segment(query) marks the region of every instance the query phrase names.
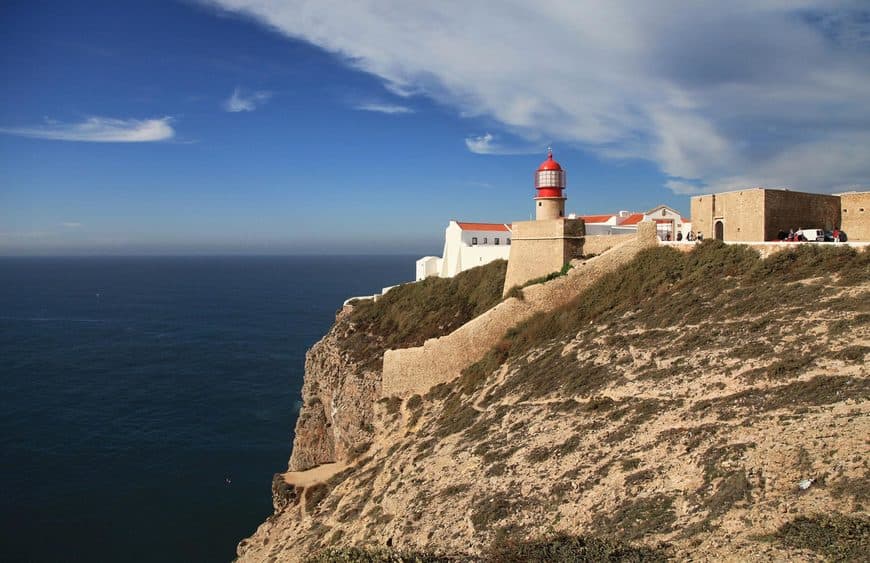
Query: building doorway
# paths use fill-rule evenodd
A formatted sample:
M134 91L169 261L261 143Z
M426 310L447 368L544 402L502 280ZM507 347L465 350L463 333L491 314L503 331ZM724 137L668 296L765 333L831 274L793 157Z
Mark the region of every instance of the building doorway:
M717 240L724 240L724 225L722 221L716 221L714 228L714 238Z

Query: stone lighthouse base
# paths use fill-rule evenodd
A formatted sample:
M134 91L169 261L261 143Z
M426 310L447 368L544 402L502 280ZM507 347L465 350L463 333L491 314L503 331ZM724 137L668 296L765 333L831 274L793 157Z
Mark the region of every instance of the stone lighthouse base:
M582 256L585 232L585 225L582 219L557 218L556 219L514 222L512 226L511 247L503 294L507 294L513 286L520 286L529 281L561 270L566 263Z

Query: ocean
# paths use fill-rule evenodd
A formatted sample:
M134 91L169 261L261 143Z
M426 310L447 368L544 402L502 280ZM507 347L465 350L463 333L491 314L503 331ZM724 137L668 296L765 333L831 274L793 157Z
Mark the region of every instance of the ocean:
M349 256L341 257L144 257L0 258L0 404L0 508L3 561L228 561L234 558L236 544L271 514L271 475L286 470L300 398L305 351L327 331L344 298L378 292L381 287L414 279L414 256Z

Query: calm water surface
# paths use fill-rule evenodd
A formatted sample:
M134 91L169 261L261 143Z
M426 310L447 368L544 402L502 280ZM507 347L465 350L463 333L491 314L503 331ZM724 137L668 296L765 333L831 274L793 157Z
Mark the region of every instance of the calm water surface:
M2 454L0 473L3 561L229 561L235 556L235 545L271 513L270 483L273 472L286 470L299 402L305 350L327 330L345 297L376 292L382 287L414 278L414 257L408 256L356 257L256 257L0 258L0 447Z

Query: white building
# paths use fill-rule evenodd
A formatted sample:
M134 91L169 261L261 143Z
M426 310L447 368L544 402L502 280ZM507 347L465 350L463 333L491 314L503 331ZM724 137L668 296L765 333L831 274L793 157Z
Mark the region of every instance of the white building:
M636 233L637 229L637 224L643 221L656 221L658 234L661 240L676 240L678 233L682 233L684 239L691 230L691 219L681 217L679 212L665 205L660 205L648 211L641 213L634 213L622 210L618 214L592 215L579 216L584 219L586 235L611 235Z
M416 280L421 280L431 276L452 277L461 272L499 259L508 259L510 250L511 236L511 226L507 224L462 222L451 220L445 231L445 243L442 257L426 256L416 261Z

